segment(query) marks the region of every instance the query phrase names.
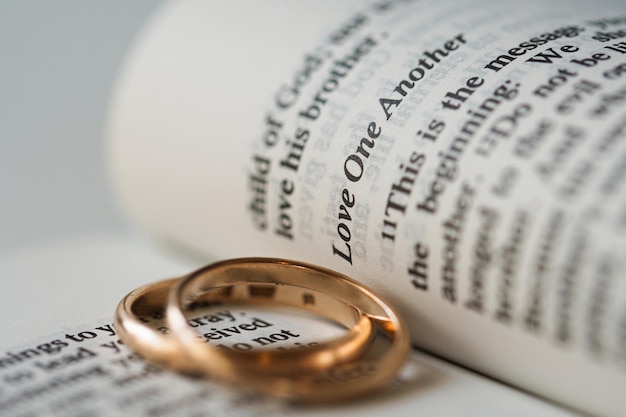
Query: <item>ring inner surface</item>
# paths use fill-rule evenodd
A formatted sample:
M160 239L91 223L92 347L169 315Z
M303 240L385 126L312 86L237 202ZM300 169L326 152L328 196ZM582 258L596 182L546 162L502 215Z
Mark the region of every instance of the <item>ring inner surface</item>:
M245 284L227 285L212 287L206 287L202 293L194 296L192 302L184 308L191 311L201 305L222 304L231 303L255 305L269 308L292 307L295 314L299 311L305 311L341 325L346 328L350 328L357 324L362 313L354 306L331 295L313 290L296 286L278 285L270 283L256 283L252 284Z

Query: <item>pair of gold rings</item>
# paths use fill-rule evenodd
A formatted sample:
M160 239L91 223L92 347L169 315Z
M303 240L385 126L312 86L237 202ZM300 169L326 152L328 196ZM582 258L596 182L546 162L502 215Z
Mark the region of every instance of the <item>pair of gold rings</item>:
M383 387L394 377L405 359L409 349L409 339L406 327L396 312L376 294L350 278L318 266L271 258L243 258L214 263L181 278L165 280L138 288L122 299L116 310L115 324L122 341L145 358L178 370L203 374L240 386L283 397L311 401L330 401L344 399ZM244 303L278 305L302 309L341 324L348 330L340 336L304 349L239 351L214 345L199 337L189 324L189 310L202 303ZM167 332L159 331L142 317L163 310Z

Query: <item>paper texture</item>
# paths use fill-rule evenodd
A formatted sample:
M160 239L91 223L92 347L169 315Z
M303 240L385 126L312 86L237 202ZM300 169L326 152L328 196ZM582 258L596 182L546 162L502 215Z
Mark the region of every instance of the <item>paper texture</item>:
M121 344L111 324L114 307L122 296L137 286L158 279L185 273L199 265L171 257L137 238L117 235L92 235L39 246L4 256L0 261L0 276L12 276L13 288L0 294L0 416L189 416L329 415L344 416L373 416L388 412L400 416L413 416L417 413L450 416L465 414L558 417L574 416L570 412L416 352L409 361L408 366L388 390L380 395L338 406L320 407L294 407L268 399L229 390L208 380L186 378L143 361ZM267 311L248 313L275 326L279 323ZM228 315L221 315L226 320L212 324L225 327L232 323Z

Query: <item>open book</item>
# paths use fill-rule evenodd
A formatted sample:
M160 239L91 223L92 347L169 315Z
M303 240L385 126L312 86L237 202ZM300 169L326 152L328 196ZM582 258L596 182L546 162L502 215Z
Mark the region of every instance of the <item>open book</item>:
M590 2L436 1L383 1L306 4L230 2L220 7L201 1L172 2L155 17L130 54L114 95L107 138L115 187L125 210L154 238L208 257L275 256L320 264L360 280L382 293L408 319L414 346L569 408L596 415L620 416L626 408L622 388L626 382L626 289L623 282L626 247L626 111L626 13L619 1ZM427 396L428 380L401 401L388 400L377 410L454 414L447 402L460 401L481 415L508 413L559 415L571 413L435 362L452 381L460 374L464 381L435 400ZM106 322L91 328L21 346L5 354L0 372L33 366L39 356L68 353L59 365L42 365L47 372L97 357L96 349L79 350L78 343L116 335ZM12 385L10 395L0 400L0 410L27 406L31 391ZM77 374L78 380L105 382L105 367ZM127 376L133 381L149 379L159 372L143 369ZM181 396L188 404L204 394L192 390ZM133 395L117 398L118 404L133 406ZM137 404L156 394L145 388ZM340 411L363 414L362 407ZM483 399L478 407L471 399L474 394ZM173 413L165 406L153 415Z

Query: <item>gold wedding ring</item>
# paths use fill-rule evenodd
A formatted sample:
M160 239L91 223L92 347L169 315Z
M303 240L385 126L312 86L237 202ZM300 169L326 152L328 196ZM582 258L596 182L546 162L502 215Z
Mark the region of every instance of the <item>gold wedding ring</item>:
M132 291L121 300L116 311L114 322L121 339L132 349L141 353L144 358L183 372L198 372L198 365L189 358L178 339L171 335L164 322L167 299L175 283L181 279L173 278L142 286ZM359 318L354 307L326 294L319 293L312 300L310 292L305 295L307 304L316 301L309 309L314 310L321 316L340 323L349 330L346 334L326 343L324 352L318 354L318 348L309 349L306 354L298 354L267 351L257 354L245 355L245 359L254 361L262 360L264 365L277 360L283 365L291 364L298 367L312 366L331 366L341 360L346 361L358 352L359 347L371 337L372 327L370 320L364 316ZM209 297L205 296L202 304L229 303L246 299L248 287L242 287L235 291L220 291ZM282 292L283 299L281 305L299 307L298 295L301 289L285 287ZM249 287L253 294L258 293L259 287ZM330 312L341 313L339 317L330 316ZM294 298L286 297L294 292ZM259 299L257 304L267 300Z
M317 266L270 258L244 258L220 262L207 266L179 279L168 280L136 289L124 298L117 307L115 322L122 340L145 357L177 369L198 372L244 387L283 397L312 401L329 401L347 398L380 388L393 378L404 361L409 347L408 333L405 326L393 309L368 289L341 274ZM240 351L212 345L203 339L189 326L189 309L199 302L260 304L288 306L302 309L341 324L349 330L341 336L305 349ZM170 334L160 334L138 317L151 311L158 311L159 306L166 306L166 323ZM170 298L165 302L166 292Z

